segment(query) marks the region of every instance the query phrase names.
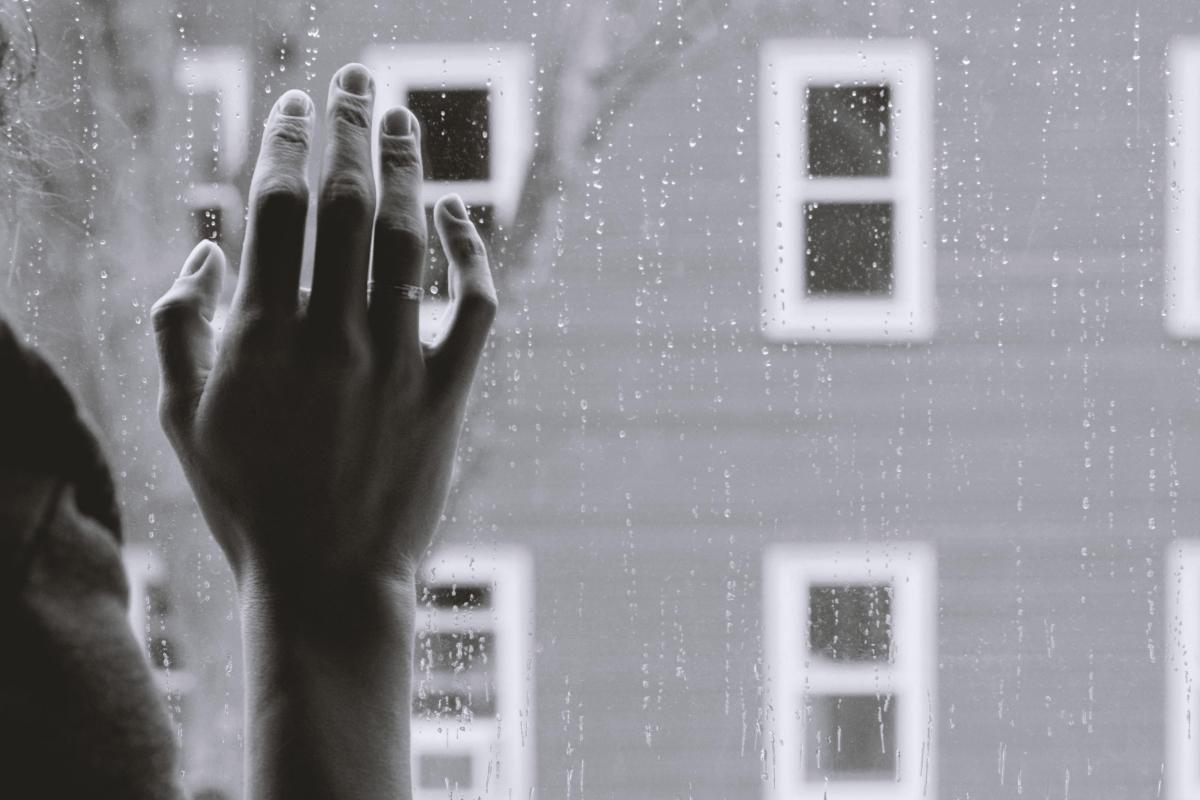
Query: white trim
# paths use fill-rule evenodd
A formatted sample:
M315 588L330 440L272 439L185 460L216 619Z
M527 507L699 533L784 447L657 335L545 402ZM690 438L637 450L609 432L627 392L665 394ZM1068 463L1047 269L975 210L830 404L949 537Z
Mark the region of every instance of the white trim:
M1166 229L1165 323L1168 334L1181 338L1200 338L1200 223L1200 131L1200 37L1176 38L1170 44L1168 56L1168 83Z
M516 210L532 150L533 137L531 87L533 76L533 56L529 47L516 43L492 42L488 43L374 45L363 52L363 63L373 71L376 83L375 126L389 108L405 104L409 90L416 88L489 88L492 98L489 113L489 137L491 176L489 181L425 182L423 192L424 203L429 207L447 192L458 192L468 204L492 204L498 223L510 222Z
M167 571L160 556L146 545L130 545L123 548L122 557L129 587L128 620L137 640L145 655L149 658L150 621L147 616L146 609L150 585L167 583ZM153 677L156 685L163 694L185 694L195 687L196 681L195 675L187 670L174 668L167 670L153 667Z
M177 87L189 94L211 93L216 96L220 117L220 168L226 176L237 175L245 165L248 155L251 72L243 48L228 46L197 47L190 55L181 55L175 67L175 80Z
M515 548L482 546L474 548L449 548L437 550L421 567L420 582L425 585L488 584L491 589L490 605L482 608L435 609L418 603L417 631L490 630L495 631L495 717L477 717L467 722L427 719L414 715L412 729L412 751L414 784L419 774L419 759L423 753L449 754L470 753L473 757L473 788L448 796L445 789L424 790L414 786L414 800L449 800L485 798L530 798L534 762L532 658L533 616L533 589L531 561L525 552Z
M1166 738L1166 797L1170 800L1195 800L1200 797L1200 759L1196 756L1200 743L1200 598L1200 540L1174 541L1168 551L1164 584L1165 599L1167 654L1166 665Z
M219 208L222 213L221 239L225 240L240 231L244 218L242 197L236 186L229 183L204 183L192 185L188 190L186 204L192 212L209 208Z
M926 43L912 40L772 40L763 44L760 54L761 223L762 315L765 336L773 340L859 341L880 343L927 340L935 325L934 239L931 160L932 138L932 57ZM892 201L893 205L893 293L888 299L808 298L804 291L802 203L809 201ZM877 84L887 82L893 109L890 118L890 175L886 177L807 178L806 106L803 88L811 83Z
M936 561L933 547L920 541L832 545L776 544L765 551L763 584L765 664L768 697L767 742L769 774L764 795L769 800L929 800L936 797L936 631L937 609ZM805 742L803 696L807 694L892 694L897 698L896 719L897 780L851 781L808 782L805 778ZM809 655L807 642L809 589L814 584L890 583L892 590L891 612L892 660L886 663L829 662Z

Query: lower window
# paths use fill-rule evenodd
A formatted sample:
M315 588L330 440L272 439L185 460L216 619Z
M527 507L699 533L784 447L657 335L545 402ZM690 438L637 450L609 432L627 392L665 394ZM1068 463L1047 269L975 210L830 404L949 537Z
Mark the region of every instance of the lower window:
M766 552L764 567L764 621L770 706L768 748L772 768L767 797L780 800L928 799L936 789L934 778L936 623L936 571L932 548L922 543L901 542L863 545L776 545Z
M532 584L529 561L521 551L488 549L486 555L473 550L439 550L422 567L417 594L418 611L414 653L412 753L415 800L528 797L532 778L533 744L531 729L530 653L532 632Z

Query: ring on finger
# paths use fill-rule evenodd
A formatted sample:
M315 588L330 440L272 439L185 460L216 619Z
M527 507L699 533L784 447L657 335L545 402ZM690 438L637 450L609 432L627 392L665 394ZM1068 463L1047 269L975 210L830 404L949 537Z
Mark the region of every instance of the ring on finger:
M387 289L399 296L399 298L404 300L419 301L423 299L425 292L424 288L416 285L404 283L397 283L395 284L383 284L381 288ZM368 293L374 293L376 286L376 281L368 281Z

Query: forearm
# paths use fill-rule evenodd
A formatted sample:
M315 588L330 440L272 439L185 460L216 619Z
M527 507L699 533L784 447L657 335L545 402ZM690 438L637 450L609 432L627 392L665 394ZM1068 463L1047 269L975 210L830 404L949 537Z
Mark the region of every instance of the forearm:
M246 742L247 800L327 800L383 798L405 800L411 797L410 735L414 594L410 582L335 596L314 590L301 600L258 591L243 592L242 615L246 673L247 738Z

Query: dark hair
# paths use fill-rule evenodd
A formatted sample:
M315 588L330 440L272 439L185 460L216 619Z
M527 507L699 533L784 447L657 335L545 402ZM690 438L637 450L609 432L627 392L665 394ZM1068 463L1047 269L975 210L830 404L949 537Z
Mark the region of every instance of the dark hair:
M37 37L30 18L28 8L18 0L13 0L0 16L0 128L7 130L20 122L20 103L23 90L36 76L39 48ZM15 13L9 10L15 7Z
M39 45L26 0L0 0L0 226L21 216L19 209L44 202L46 195L44 187L45 171L41 156L49 139L40 133L32 122L38 103L26 101L36 76L39 59Z

